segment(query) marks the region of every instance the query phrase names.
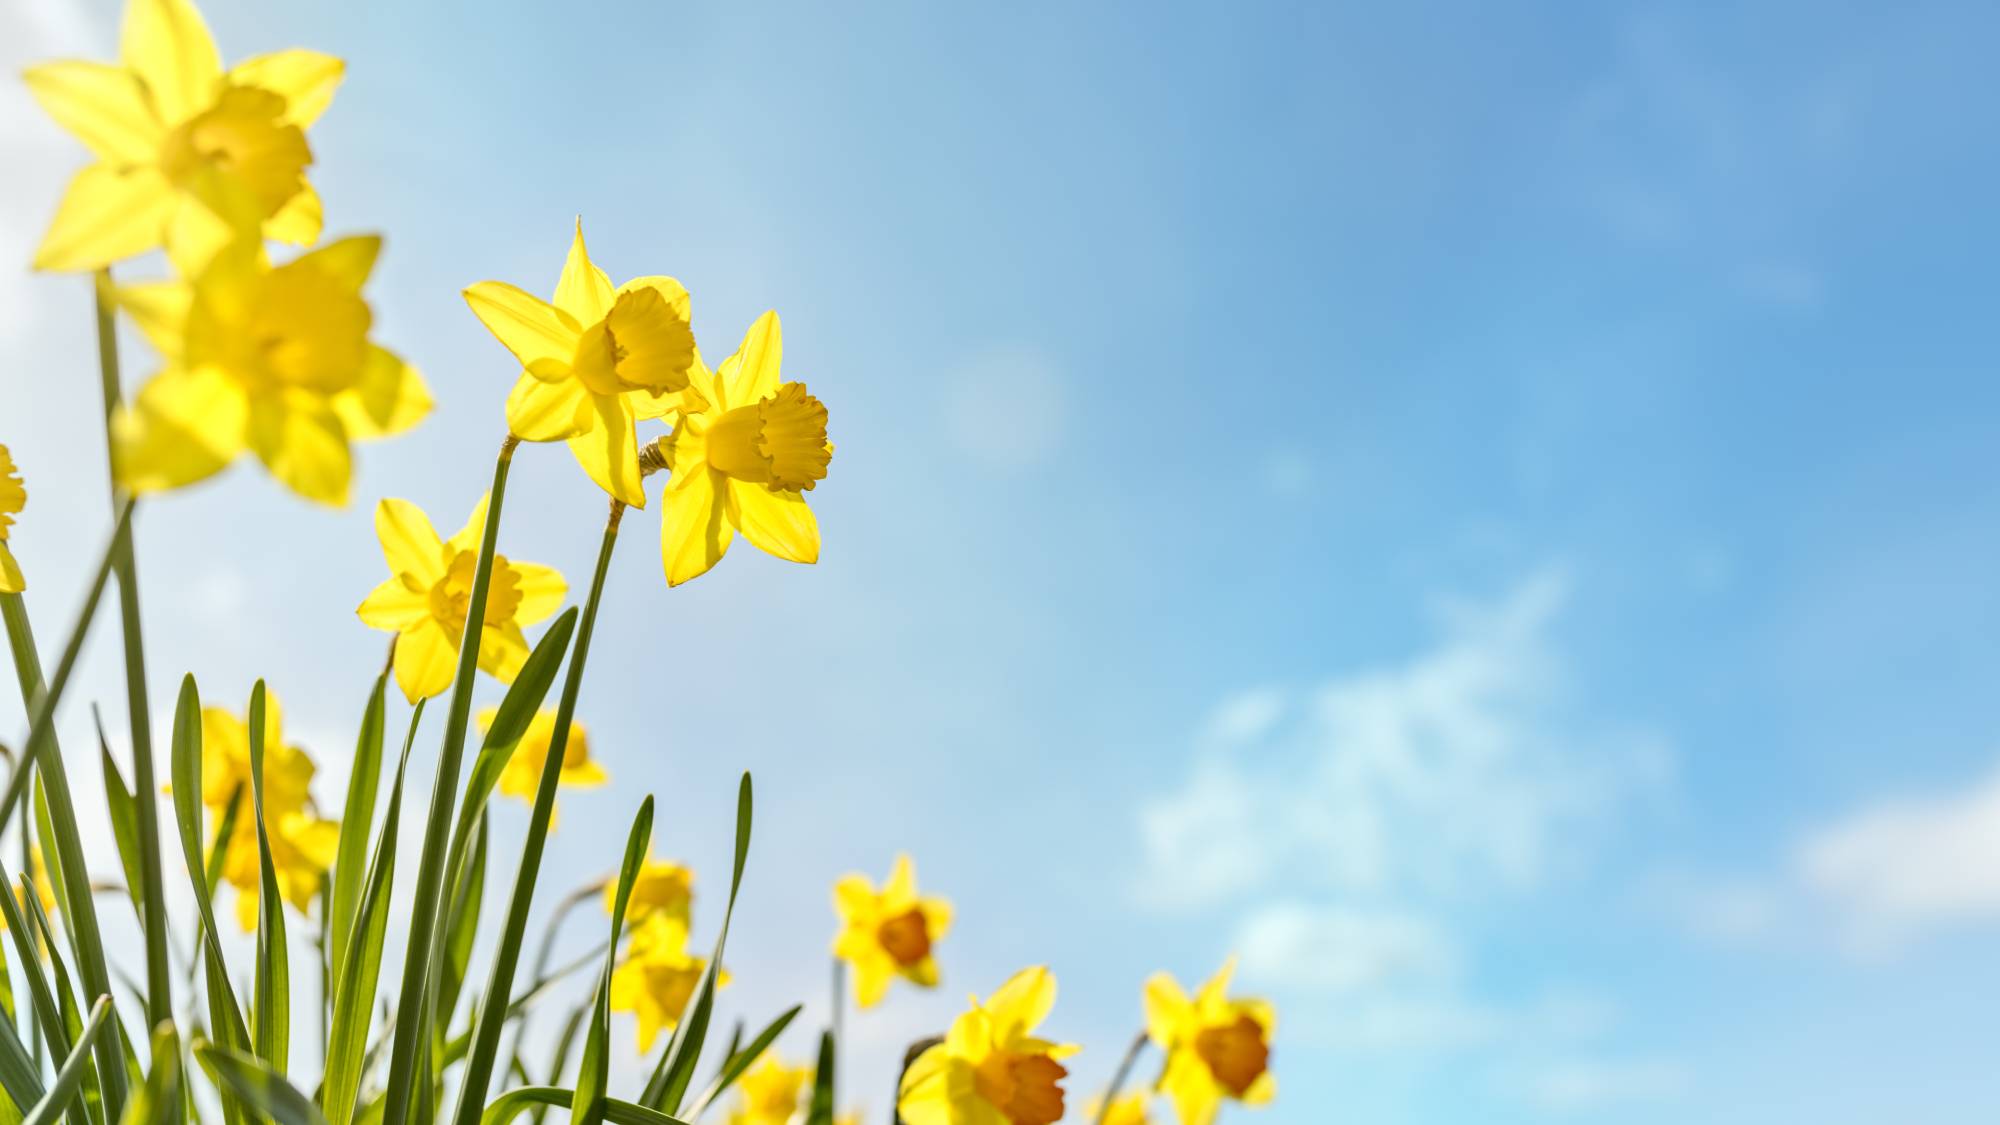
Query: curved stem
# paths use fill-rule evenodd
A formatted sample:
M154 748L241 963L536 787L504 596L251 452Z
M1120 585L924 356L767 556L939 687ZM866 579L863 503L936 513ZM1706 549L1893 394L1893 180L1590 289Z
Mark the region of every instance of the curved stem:
M1148 1033L1142 1029L1131 1043L1113 1075L1100 1103L1093 1125L1104 1125L1108 1118L1114 1101L1122 1089L1138 1057L1149 1041Z

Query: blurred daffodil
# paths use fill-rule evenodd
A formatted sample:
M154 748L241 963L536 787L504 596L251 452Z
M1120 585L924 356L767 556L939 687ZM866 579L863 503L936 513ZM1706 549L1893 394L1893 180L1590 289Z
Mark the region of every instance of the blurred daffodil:
M463 292L474 313L524 367L505 408L511 433L526 441L566 440L582 468L611 496L633 507L645 507L635 421L705 408L701 395L690 387L690 372L696 361L687 290L675 279L657 276L637 277L617 287L588 258L580 222L551 304L505 282L483 281Z
M183 272L193 273L236 232L309 246L322 227L321 202L303 174L313 159L304 132L326 108L345 71L341 59L298 48L255 57L225 71L202 16L188 0L131 0L125 12L118 64L59 60L26 71L27 86L48 113L86 145L96 159L73 178L34 260L36 268L65 271L90 270L165 245Z
M1135 1091L1113 1099L1108 1109L1104 1109L1102 1096L1094 1097L1085 1104L1082 1120L1087 1125L1152 1125L1149 1113L1151 1094L1146 1091Z
M114 422L114 454L120 484L141 493L180 487L213 475L250 449L279 481L302 497L333 506L347 503L352 473L351 443L406 431L428 415L433 402L418 371L369 339L373 313L360 293L381 248L379 236L341 239L274 268L258 243L238 240L217 254L192 283L170 282L120 287L115 296L166 361Z
M1168 1056L1158 1087L1173 1100L1181 1125L1211 1125L1224 1098L1258 1106L1269 1102L1275 1094L1275 1081L1268 1068L1270 1038L1275 1026L1275 1011L1267 1001L1247 999L1232 1000L1226 995L1234 967L1233 957L1191 999L1172 976L1160 972L1146 982L1144 997L1148 1035Z
M691 384L711 406L705 414L680 414L670 435L657 440L655 457L673 474L664 491L662 522L663 561L670 587L704 574L721 559L738 531L769 554L798 563L816 563L820 545L817 522L802 496L826 476L833 449L827 438L827 408L799 382L780 382L782 344L779 318L768 311L751 327L739 349L713 374L696 359Z
M411 703L443 693L450 686L467 619L488 502L483 496L463 528L448 540L441 540L426 515L416 505L401 499L383 499L377 506L375 526L391 574L356 610L369 627L397 633L393 664L398 684ZM478 657L479 668L510 684L530 652L522 627L543 621L559 609L568 587L554 568L494 556Z
M972 1008L954 1021L943 1042L927 1048L907 1069L900 1084L898 1109L907 1125L1051 1125L1064 1115L1064 1092L1059 1084L1068 1071L1057 1061L1075 1053L1079 1048L1038 1038L1032 1034L1053 1007L1057 984L1046 966L1023 970L982 1003L974 999Z
M0 593L19 593L25 590L25 578L8 547L9 530L14 521L13 517L25 508L27 493L8 448L0 444Z
M688 928L684 921L665 915L656 915L633 927L625 956L614 971L610 983L609 1006L614 1011L629 1011L636 1015L638 1048L641 1053L649 1052L660 1031L677 1024L707 968L707 960L687 952ZM718 988L728 982L727 972L720 972L717 979Z
M543 708L532 718L497 781L500 792L529 804L534 803L542 773L550 753L555 729L556 711ZM590 758L587 733L583 725L573 720L569 728L559 769L558 786L570 788L594 788L606 783L609 777L602 766ZM478 712L477 719L482 732L487 731L498 714L498 707L487 707ZM550 826L554 828L555 820L552 808Z
M744 1073L737 1083L740 1094L738 1105L729 1115L728 1125L787 1125L798 1112L806 1084L814 1077L812 1068L804 1066L793 1067L785 1064L772 1053L767 1052L755 1065Z
M635 926L656 917L674 920L685 930L691 918L693 871L684 864L648 857L635 875L627 905L627 920ZM611 913L615 907L616 885L607 882L603 899L606 912Z
M879 891L864 874L848 874L839 880L834 887L834 904L843 924L833 946L834 955L852 965L856 1000L863 1009L881 1001L892 979L898 975L926 989L937 985L939 976L933 953L934 943L944 937L952 921L952 908L946 899L918 895L913 863L907 854L898 854L889 877Z
M31 845L29 851L30 871L25 880L18 877L13 889L17 904L25 911L27 904L27 892L24 883L33 885L35 895L45 913L53 913L57 905L57 900L42 849L37 845ZM0 917L0 930L5 928L5 919Z
M309 792L316 767L305 751L284 741L281 708L275 693L265 694L264 818L274 870L282 896L301 913L307 912L338 847L338 823L318 817ZM203 804L219 817L234 800L238 809L224 853L222 877L236 889L237 920L246 932L257 928L261 877L251 772L251 734L247 723L224 708L208 707L202 710Z

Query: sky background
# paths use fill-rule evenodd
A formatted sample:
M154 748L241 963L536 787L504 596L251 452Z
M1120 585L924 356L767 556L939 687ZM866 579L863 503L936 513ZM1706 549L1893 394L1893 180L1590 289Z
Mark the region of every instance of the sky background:
M922 883L958 904L941 987L851 1018L845 1097L884 1117L900 1050L1029 962L1050 963L1062 984L1050 1031L1081 1043L1071 1105L1103 1081L1140 1021L1139 984L1160 968L1194 984L1235 950L1243 989L1278 1003L1277 1103L1241 1122L1975 1122L2000 1112L1991 1058L2000 930L2000 382L1993 261L2000 250L2000 110L1990 59L2000 15L1973 3L1106 5L262 4L205 4L226 59L297 44L346 56L349 78L312 138L331 233L387 233L372 286L378 338L423 368L440 404L420 430L363 451L351 509L309 509L252 467L145 507L138 526L157 730L182 671L234 707L266 676L332 807L383 642L351 610L386 573L369 522L377 497L407 496L453 530L487 482L515 365L465 309L458 290L486 277L551 290L576 216L613 279L668 272L691 287L698 338L720 356L767 307L784 316L787 372L829 403L838 455L812 501L825 532L822 563L802 569L738 547L714 574L670 592L661 579L655 510L628 514L579 710L616 785L564 797L544 897L610 869L642 792L660 795L655 849L699 866L698 941L718 922L736 772L758 776L756 843L729 951L731 1015L810 1003L783 1049L804 1056L825 1013L831 881L913 852ZM14 536L46 650L60 641L107 526L87 282L25 269L79 150L9 80L0 107L0 431L32 496ZM528 447L515 461L501 549L586 580L605 502L560 447ZM16 0L0 12L0 63L114 54L115 5ZM99 630L61 728L79 757L91 698L123 729L116 646ZM495 827L517 840L524 811L503 804ZM413 774L428 775L436 731L420 737ZM128 387L152 364L128 339Z

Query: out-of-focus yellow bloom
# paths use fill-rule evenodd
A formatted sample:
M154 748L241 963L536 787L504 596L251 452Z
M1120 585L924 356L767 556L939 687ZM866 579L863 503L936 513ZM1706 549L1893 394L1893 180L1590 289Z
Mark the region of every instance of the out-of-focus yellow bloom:
M517 357L524 369L509 397L506 412L511 433L526 441L565 440L583 469L614 498L634 507L645 507L635 428L636 419L660 418L672 411L702 410L707 403L690 389L690 370L697 361L687 291L676 279L658 276L637 277L616 288L587 255L580 220L551 305L506 282L482 281L463 291L469 306L495 337Z
M691 921L693 870L684 864L648 857L636 874L628 900L627 921L634 926L657 917L674 920L685 930ZM607 915L615 909L616 882L607 882L604 894L604 905Z
M284 743L281 707L275 694L266 691L263 813L274 870L282 896L301 913L307 912L338 849L338 823L318 817L310 796L310 785L317 768L303 749ZM223 878L237 889L236 907L239 923L246 932L256 929L261 880L250 762L250 732L246 721L219 707L205 707L202 712L203 802L218 819L239 790L237 818L224 850Z
M973 1007L954 1021L943 1042L926 1049L907 1069L900 1085L898 1108L907 1125L1051 1125L1064 1115L1064 1093L1059 1083L1068 1072L1057 1060L1073 1055L1080 1048L1037 1038L1032 1033L1053 1007L1057 982L1046 967L1037 966L1018 973L983 1003L973 999Z
M543 708L532 718L497 781L500 792L533 805L554 736L556 711ZM608 775L601 765L590 759L587 733L582 723L572 720L566 739L558 777L558 786L572 788L594 788L607 783ZM488 730L498 713L498 707L487 707L478 712L477 719L482 732ZM552 807L550 825L555 825L555 811Z
M25 578L7 546L10 526L14 523L13 517L24 509L27 498L27 493L7 447L0 444L0 593L18 593L25 590Z
M744 1073L738 1083L741 1096L738 1105L729 1115L728 1125L787 1125L798 1112L806 1084L813 1078L813 1068L787 1066L772 1053L767 1052L753 1067Z
M799 382L780 383L781 329L776 312L767 312L750 328L740 348L713 374L696 358L690 381L711 406L705 414L679 415L672 433L656 442L659 459L673 473L664 493L662 520L663 559L669 585L677 585L707 572L722 558L737 531L769 554L797 563L816 563L820 545L817 522L802 496L824 478L834 449L827 439L827 408Z
M862 1125L866 1113L859 1107L840 1114L834 1118L834 1125Z
M1146 982L1144 996L1148 1035L1168 1056L1158 1087L1173 1100L1181 1125L1210 1125L1225 1098L1251 1105L1265 1105L1275 1094L1275 1081L1268 1068L1270 1038L1275 1026L1275 1011L1267 1001L1248 999L1229 1000L1226 992L1236 963L1231 957L1191 1000L1171 974L1157 973Z
M488 499L482 497L465 526L448 540L441 540L426 515L415 505L402 499L384 499L377 506L375 524L391 577L380 584L357 609L358 617L372 628L398 633L394 656L396 680L410 702L439 695L450 686L466 624ZM511 684L530 651L522 628L544 620L559 609L568 587L554 568L494 556L482 631L478 667Z
M609 1003L612 1010L633 1012L637 1018L638 1049L643 1054L650 1050L661 1029L674 1027L684 1013L707 967L707 960L687 952L688 928L683 921L660 913L633 927L625 957L612 974ZM720 971L716 986L728 984L728 974Z
M124 15L119 64L59 60L27 71L28 87L50 115L85 144L97 159L74 177L34 260L39 270L90 270L165 245L184 274L196 272L236 231L309 246L322 229L321 202L303 174L313 160L304 132L326 108L345 71L341 59L299 48L255 57L225 72L203 18L188 0L131 0Z
M852 966L856 1000L863 1009L881 1001L893 977L900 976L924 988L935 987L940 976L933 954L934 943L946 936L952 920L952 908L946 899L918 895L913 863L907 854L898 854L889 877L878 892L868 877L857 873L844 876L834 885L834 904L843 924L832 951Z
M1151 1094L1145 1091L1136 1091L1114 1098L1104 1115L1101 1125L1152 1125L1149 1113ZM1085 1105L1082 1117L1083 1125L1099 1125L1099 1114L1103 1107L1102 1095L1091 1098Z
M114 422L114 454L120 484L138 493L181 487L219 472L248 448L289 489L320 504L345 505L352 474L351 442L385 437L412 428L428 414L433 402L418 371L369 339L373 314L360 292L374 266L382 240L372 235L341 239L274 268L256 241L235 241L218 253L193 281L122 286L115 294L166 362Z
M28 877L34 888L35 894L45 912L53 914L58 903L42 850L38 845L31 845L29 851L31 869ZM25 911L27 904L26 892L17 878L13 891L18 905ZM0 917L0 929L6 929L5 919Z

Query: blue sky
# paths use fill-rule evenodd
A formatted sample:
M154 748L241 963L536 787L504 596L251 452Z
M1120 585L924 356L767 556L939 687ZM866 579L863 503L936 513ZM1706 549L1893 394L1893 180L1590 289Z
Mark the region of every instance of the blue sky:
M766 307L784 316L788 369L830 404L838 455L818 492L824 561L806 570L737 550L715 574L670 593L660 580L654 512L629 517L581 711L618 785L567 799L550 887L608 868L642 790L662 796L658 844L720 883L734 773L759 776L758 849L731 948L732 1001L753 1016L824 993L831 879L913 851L923 880L959 903L942 988L856 1019L848 1088L879 1117L899 1047L1033 959L1063 981L1053 1031L1086 1043L1074 1088L1099 1084L1138 1022L1138 984L1159 967L1196 979L1240 949L1244 986L1280 1004L1279 1103L1242 1121L1975 1121L2000 1110L1986 1045L2000 978L1988 949L2000 911L2000 609L1990 561L2000 556L2000 347L1992 332L2000 123L1988 51L2000 20L1968 4L1161 5L339 5L298 12L224 1L205 6L227 56L302 44L347 56L350 78L313 138L332 231L384 230L376 335L424 368L441 406L419 432L365 452L353 510L307 511L251 469L146 510L141 530L156 701L184 669L225 700L267 676L334 787L381 644L350 612L382 573L368 518L374 497L406 495L455 528L488 476L512 368L457 295L483 277L552 287L575 215L613 277L670 272L690 285L703 346L725 353ZM34 496L16 537L45 637L60 630L102 526L85 287L17 269L0 277L0 424ZM586 575L603 501L559 449L519 459L502 539L509 553ZM23 264L77 153L12 85L0 94L7 165L0 257ZM47 54L110 55L114 6L29 0L0 17L10 69ZM114 653L98 649L83 681L116 714Z

